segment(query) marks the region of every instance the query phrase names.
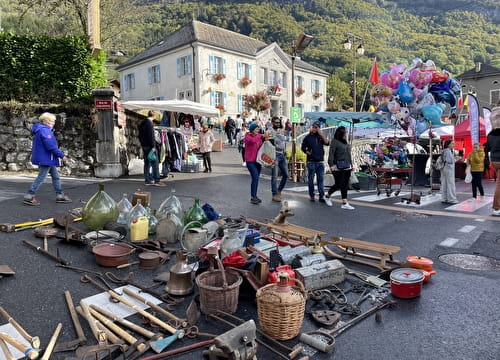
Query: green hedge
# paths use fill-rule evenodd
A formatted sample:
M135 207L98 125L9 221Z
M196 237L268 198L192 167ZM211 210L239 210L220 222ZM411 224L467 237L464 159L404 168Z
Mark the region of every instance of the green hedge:
M101 51L97 58L92 58L87 39L79 36L70 36L54 38L46 36L19 36L0 32L0 101L12 101L50 103L87 102L91 100L91 93L92 89L105 85L106 81L104 74L105 70L105 54Z

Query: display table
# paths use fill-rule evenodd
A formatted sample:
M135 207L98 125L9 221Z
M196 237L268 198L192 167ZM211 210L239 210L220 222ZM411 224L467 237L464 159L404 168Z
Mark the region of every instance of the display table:
M377 174L377 195L380 195L381 190L381 186L385 187L386 194L389 198L392 192L392 185L399 185L399 188L395 192L395 196L397 196L402 188L403 180L404 179L408 178L409 174L413 172L413 168L379 168L375 167L371 169Z

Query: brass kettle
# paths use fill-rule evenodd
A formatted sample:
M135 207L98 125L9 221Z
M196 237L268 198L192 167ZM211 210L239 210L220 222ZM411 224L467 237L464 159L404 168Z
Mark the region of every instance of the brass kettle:
M194 269L198 263L191 264L187 264L187 251L176 251L176 257L177 263L170 268L170 277L165 289L169 294L174 295L186 295L192 292L194 287L193 280Z

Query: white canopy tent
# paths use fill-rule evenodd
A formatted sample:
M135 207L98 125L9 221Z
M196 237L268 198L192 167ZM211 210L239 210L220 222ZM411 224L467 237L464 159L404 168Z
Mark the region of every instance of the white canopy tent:
M159 111L167 111L210 117L219 117L220 113L218 108L187 100L144 100L142 101L126 101L121 104L123 108L134 111L143 110L143 109Z

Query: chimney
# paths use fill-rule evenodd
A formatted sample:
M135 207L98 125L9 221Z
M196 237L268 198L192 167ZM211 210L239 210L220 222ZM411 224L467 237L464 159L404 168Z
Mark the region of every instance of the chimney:
M475 68L475 72L478 73L481 71L481 64L482 66L481 62L476 62Z

